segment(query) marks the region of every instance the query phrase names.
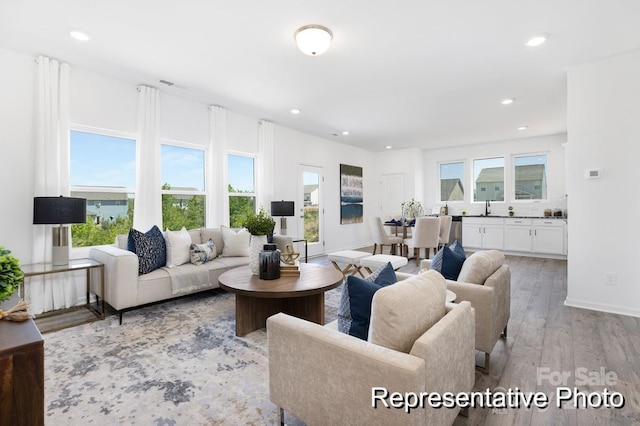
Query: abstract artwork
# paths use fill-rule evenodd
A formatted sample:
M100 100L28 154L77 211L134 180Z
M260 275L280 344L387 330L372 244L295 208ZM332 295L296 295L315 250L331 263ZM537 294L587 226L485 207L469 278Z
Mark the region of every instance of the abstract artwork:
M363 223L363 174L362 167L340 164L340 200L341 204L340 213L340 224Z

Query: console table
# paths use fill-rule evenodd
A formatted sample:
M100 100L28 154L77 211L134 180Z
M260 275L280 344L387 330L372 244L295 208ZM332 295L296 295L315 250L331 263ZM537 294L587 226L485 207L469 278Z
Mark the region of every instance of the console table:
M42 263L23 265L21 267L24 274L24 278L20 290L20 295L24 300L25 294L25 280L31 277L48 275L78 271L85 271L86 287L86 295L85 304L63 309L58 309L40 314L36 315L36 318L40 318L53 315L57 315L83 308L87 309L95 315L89 321L93 321L105 318L104 286L105 278L104 264L91 259L75 259L69 261L69 265L55 266L50 263ZM91 271L95 269L99 270L100 282L99 288L101 293L95 292L96 300L95 306L92 305L90 300L91 290ZM65 326L77 325L77 323L67 324ZM46 329L45 331L52 331L55 329ZM88 320L84 320L81 322L87 322Z
M21 322L0 320L0 425L44 425L44 357L43 338L33 320L31 319Z

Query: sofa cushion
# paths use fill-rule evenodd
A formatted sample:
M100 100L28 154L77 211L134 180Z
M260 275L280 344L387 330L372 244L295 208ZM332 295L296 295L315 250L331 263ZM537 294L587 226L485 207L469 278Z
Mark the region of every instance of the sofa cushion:
M201 244L191 244L190 249L190 255L191 263L195 265L200 265L214 259L217 255L215 243L210 238L207 243Z
M394 285L385 287L376 292L372 301L368 340L372 343L402 352L409 353L415 341L446 314L445 302L446 290L446 284L443 276L435 271L428 271L401 281Z
M443 246L433 258L430 265L430 270L434 270L441 273L446 279L457 280L459 274L465 261L465 256L460 254L447 246Z
M166 258L167 256L166 266L170 268L190 262L190 248L192 241L189 231L183 226L180 231L173 231L166 229L165 236L167 250Z
M200 229L198 228L194 229L187 230L191 239L191 243L200 244L205 243L209 240L201 240Z
M504 255L502 252L495 250L488 250L476 252L467 258L458 277L457 281L478 284L484 284L487 278L503 265L504 261Z
M249 252L250 234L247 229L243 228L236 232L225 226L221 226L223 245L221 256L249 256Z
M139 265L138 271L139 275L146 274L154 270L166 265L166 245L164 236L162 232L155 224L150 230L145 233L139 231L131 228L129 234L129 238L138 257Z
M397 279L391 263L388 263L375 271L364 279L353 275L348 276L342 291L340 304L338 312L338 330L343 333L349 334L364 340L367 339L371 309L371 301L375 292L381 288L395 283Z

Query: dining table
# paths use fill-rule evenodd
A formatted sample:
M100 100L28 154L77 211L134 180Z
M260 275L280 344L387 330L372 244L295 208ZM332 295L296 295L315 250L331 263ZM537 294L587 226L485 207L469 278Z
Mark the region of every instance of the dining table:
M395 236L398 236L400 232L403 239L408 238L408 229L415 227L415 220L410 221L402 220L394 220L390 221L383 222L385 226L393 227Z

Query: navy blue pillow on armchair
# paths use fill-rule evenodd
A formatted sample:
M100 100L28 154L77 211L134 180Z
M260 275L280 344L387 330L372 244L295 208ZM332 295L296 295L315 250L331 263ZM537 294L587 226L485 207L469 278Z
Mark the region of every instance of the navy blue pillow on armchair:
M371 310L372 300L375 293L378 289L396 283L397 279L391 263L387 263L384 267L378 269L364 279L352 275L348 276L343 288L341 298L338 315L338 330L367 341Z
M443 275L445 279L453 280L457 280L465 260L466 260L466 256L461 245L457 241L450 246L443 246L433 258L431 264L430 269L438 271Z

